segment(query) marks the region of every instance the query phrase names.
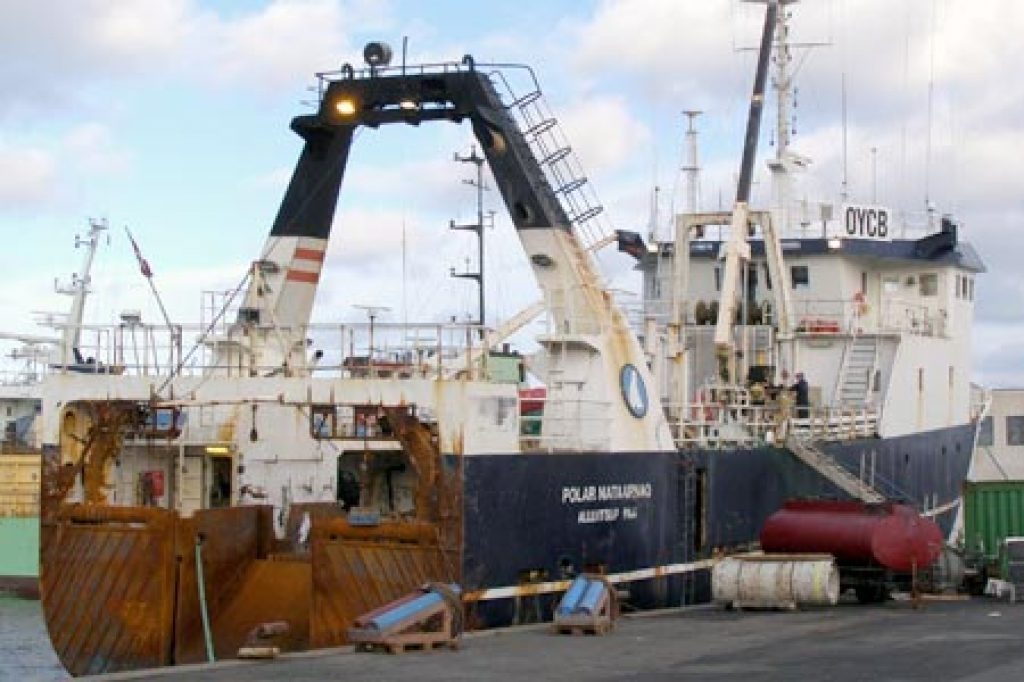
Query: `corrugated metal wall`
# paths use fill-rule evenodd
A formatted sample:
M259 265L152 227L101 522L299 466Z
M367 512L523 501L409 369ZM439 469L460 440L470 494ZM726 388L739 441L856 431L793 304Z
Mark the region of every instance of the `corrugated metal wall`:
M981 549L987 557L993 558L997 555L999 546L1003 539L1014 536L1024 536L1024 481L1001 481L997 482L964 482L965 526L965 546L969 549Z

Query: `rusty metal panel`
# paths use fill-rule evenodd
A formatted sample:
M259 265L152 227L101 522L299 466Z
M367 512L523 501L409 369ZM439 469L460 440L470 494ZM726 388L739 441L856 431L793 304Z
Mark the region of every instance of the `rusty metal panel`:
M176 534L177 554L180 558L176 611L174 663L205 662L206 656L199 604L196 565L196 539L202 537L202 559L208 611L214 631L221 613L231 604L251 565L258 557L260 533L258 506L199 510L190 518L179 520ZM233 655L238 649L223 652L217 651L218 656Z
M314 523L312 534L313 584L310 634L311 646L315 648L341 645L347 641L347 632L356 618L428 582L458 582L458 560L452 553L443 551L437 544L437 531L428 524L406 523L390 523L371 528L353 528L340 519Z
M311 569L308 558L281 557L251 561L231 592L230 598L219 605L217 611L211 614L211 626L213 642L218 659L235 657L251 631L262 623L287 622L289 627L287 635L275 639L274 644L284 651L301 651L309 648L309 628Z
M175 513L160 509L92 507L81 505L64 505L42 524L41 596L46 623L53 646L65 668L74 675L95 674L165 665L171 661L175 572L174 539Z

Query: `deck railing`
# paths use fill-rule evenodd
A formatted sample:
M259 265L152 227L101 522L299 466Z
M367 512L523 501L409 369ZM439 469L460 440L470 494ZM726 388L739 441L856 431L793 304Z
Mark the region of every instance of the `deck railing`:
M520 418L520 447L523 452L594 451L607 451L609 447L609 417L610 403L606 401L563 399L559 397L530 398L529 402L534 404L535 408L531 414L522 414Z
M718 449L733 447L753 447L782 444L789 433L808 439L819 441L840 441L877 436L879 417L877 410L867 407L860 409L824 407L809 407L802 413L799 408L774 405L757 405L741 403L722 404L696 402L677 410L669 410L669 414L681 414L681 418L670 420L670 426L678 447L708 447Z
M236 322L215 335L201 325L176 325L172 327L147 325L82 326L80 344L74 356L56 358L48 372L163 377L173 374L183 376L223 375L228 376L281 376L308 374L323 377L355 378L432 377L450 378L480 371L487 358L482 340L487 330L477 325L454 323L388 323L316 324L300 327L268 327ZM283 358L290 355L290 367L279 360L272 364L260 361L261 349L274 351L265 357ZM280 349L292 348L291 354Z

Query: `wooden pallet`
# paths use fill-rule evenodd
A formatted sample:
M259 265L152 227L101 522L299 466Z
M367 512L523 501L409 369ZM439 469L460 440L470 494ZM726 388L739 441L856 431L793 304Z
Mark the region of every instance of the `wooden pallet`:
M558 634L569 635L603 635L611 632L614 627L614 623L610 621L590 624L568 625L560 624L555 626L555 630Z
M393 655L399 655L409 651L417 651L427 653L446 648L453 651L459 649L459 641L417 641L399 642L393 641L374 643L358 643L354 649L358 652L368 652L385 653Z

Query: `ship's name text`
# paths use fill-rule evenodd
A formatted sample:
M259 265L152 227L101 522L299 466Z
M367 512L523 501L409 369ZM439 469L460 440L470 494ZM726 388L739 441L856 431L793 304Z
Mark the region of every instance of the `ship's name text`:
M595 502L648 499L652 498L652 483L613 484L580 486L563 486L561 492L562 503L566 505Z

